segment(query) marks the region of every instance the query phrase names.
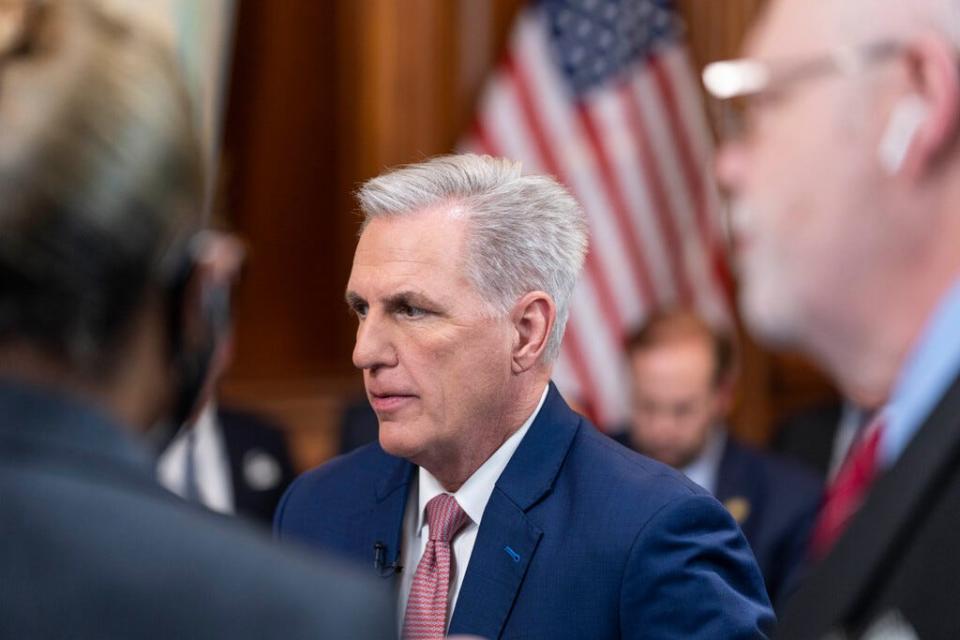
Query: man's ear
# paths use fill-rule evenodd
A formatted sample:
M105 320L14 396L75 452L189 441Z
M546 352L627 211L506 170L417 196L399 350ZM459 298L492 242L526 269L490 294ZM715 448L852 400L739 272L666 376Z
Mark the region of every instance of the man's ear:
M515 337L512 353L511 366L513 373L521 373L530 369L540 360L547 346L549 337L556 320L556 306L550 295L542 291L533 291L524 295L516 302L510 315Z
M913 109L922 115L909 122L909 134L904 136L901 166L896 167L902 175L914 179L931 170L937 161L956 141L960 116L960 75L958 71L958 57L955 48L937 34L931 34L919 38L908 46L907 60L911 94L899 100L891 114L891 121L895 120L897 113L905 110L896 108L916 103L923 106L923 110ZM888 122L888 129L897 123Z

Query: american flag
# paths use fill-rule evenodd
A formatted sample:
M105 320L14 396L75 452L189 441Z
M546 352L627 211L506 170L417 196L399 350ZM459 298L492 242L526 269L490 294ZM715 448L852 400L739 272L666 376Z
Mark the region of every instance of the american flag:
M720 232L718 195L710 174L711 138L693 71L682 40L683 26L670 0L541 0L526 7L517 19L504 57L485 87L474 124L461 145L462 149L520 160L528 173L550 173L570 189L585 207L591 231L591 249L571 303L569 323L554 377L563 394L579 402L604 429L623 423L629 412L628 371L622 347L624 335L655 307L673 304L691 305L716 322L729 319L728 286Z

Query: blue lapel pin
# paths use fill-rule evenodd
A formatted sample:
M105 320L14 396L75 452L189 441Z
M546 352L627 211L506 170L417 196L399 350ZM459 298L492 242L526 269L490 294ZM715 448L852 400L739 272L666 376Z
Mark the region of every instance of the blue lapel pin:
M521 559L520 555L509 546L505 546L504 551L510 556L513 561L518 563Z

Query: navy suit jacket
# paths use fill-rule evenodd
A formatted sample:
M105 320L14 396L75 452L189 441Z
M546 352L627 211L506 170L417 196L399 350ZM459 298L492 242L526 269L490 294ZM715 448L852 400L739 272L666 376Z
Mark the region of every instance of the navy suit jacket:
M266 418L251 412L220 407L217 413L217 420L220 426L229 464L235 511L238 515L245 517L269 527L278 503L284 492L296 475L291 460L283 428ZM253 481L251 465L263 461L272 462L279 472L274 481L265 486Z
M731 508L753 550L765 579L771 600L779 607L787 596L793 591L807 569L808 544L810 535L822 498L823 486L817 475L796 463L755 450L728 438L718 472L715 494L718 500Z
M810 534L822 500L823 486L817 475L801 464L748 447L728 436L717 472L714 496L734 515L753 551L764 578L770 598L779 608L785 599L795 588L808 569L807 551ZM631 446L628 430L624 430L613 438L626 446Z
M542 409L497 482L484 514L448 632L469 633L488 638L762 638L774 619L754 557L733 519L714 498L673 470L633 452L610 440L569 408L552 385ZM282 539L295 539L355 559L373 567L375 545L383 544L387 562L400 562L402 523L415 465L388 455L376 443L336 459L298 478L279 505L274 528Z

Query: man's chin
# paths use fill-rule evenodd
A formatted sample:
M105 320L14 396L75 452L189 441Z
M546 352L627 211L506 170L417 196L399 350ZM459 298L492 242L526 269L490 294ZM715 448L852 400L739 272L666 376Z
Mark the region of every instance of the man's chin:
M387 453L393 456L406 459L414 458L420 449L420 443L411 438L411 430L408 424L399 424L393 421L381 420L379 431L379 442L382 449Z
M780 347L790 347L793 341L793 333L791 329L793 322L793 313L782 294L765 294L762 285L750 285L748 280L741 288L739 299L739 305L742 317L752 336L759 341L769 346ZM772 289L768 284L766 290Z

